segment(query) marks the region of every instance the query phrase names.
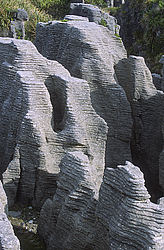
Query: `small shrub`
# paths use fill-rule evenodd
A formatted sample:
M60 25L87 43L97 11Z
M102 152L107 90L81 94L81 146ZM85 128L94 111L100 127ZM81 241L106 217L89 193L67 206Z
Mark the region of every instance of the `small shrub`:
M107 27L107 23L105 19L102 18L99 24L105 27Z

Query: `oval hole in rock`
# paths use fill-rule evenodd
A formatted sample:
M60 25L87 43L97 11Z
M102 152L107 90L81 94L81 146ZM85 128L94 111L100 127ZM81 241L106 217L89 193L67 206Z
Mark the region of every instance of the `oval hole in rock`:
M65 114L65 99L63 93L59 90L55 90L54 92L50 94L50 97L53 108L52 125L52 127L55 132L59 132L63 130L64 129L65 119L64 120Z

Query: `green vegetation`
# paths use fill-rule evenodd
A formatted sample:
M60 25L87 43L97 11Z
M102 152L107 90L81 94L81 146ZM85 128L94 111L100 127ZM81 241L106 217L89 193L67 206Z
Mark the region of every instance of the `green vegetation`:
M24 8L28 13L29 17L29 21L25 23L26 33L26 39L33 40L34 40L35 36L36 24L40 21L47 22L48 20L52 20L52 17L45 12L44 10L39 10L35 5L34 6L30 0L0 0L0 29L2 30L6 28L7 29L9 29L10 21L11 19L12 21L13 12L19 8L23 9Z
M151 66L151 63L152 65L152 70L156 70L159 64L158 62L162 54L164 54L164 1L162 0L146 0L145 3L145 10L143 14L143 16L141 20L141 24L143 28L144 32L143 33L143 37L142 42L144 43L146 52L148 58L147 59ZM152 62L154 61L153 65L152 63Z
M121 17L124 23L124 35L127 39L125 43L128 54L133 54L137 55L141 53L145 57L147 64L151 70L151 71L160 73L160 67L159 60L162 54L164 54L164 0L129 0L128 3L119 8L114 14L116 17L121 15Z
M133 42L129 43L127 47L128 53L138 54L138 48L142 48L143 53L149 66L154 71L159 71L159 65L158 61L161 55L164 54L164 0L127 0L128 4L128 9L126 4L121 7L108 8L105 0L85 0L85 3L96 5L100 7L103 11L107 12L116 17L121 14L121 18L127 20L127 25L126 29L132 37ZM0 30L9 29L10 21L12 19L13 11L19 8L23 8L27 11L29 16L29 21L25 22L26 35L26 39L33 41L35 38L35 33L36 25L39 21L44 22L50 21L56 19L60 20L67 14L69 10L70 0L0 0ZM100 24L106 27L106 22L102 19Z
M105 20L102 18L99 24L105 26L103 27L107 27L107 23L106 20Z

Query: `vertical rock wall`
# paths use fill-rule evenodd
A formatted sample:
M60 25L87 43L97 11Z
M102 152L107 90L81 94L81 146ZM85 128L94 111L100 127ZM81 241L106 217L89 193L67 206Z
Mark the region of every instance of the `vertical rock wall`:
M132 109L133 125L133 130L131 143L133 163L140 167L145 176L146 184L147 187L154 200L161 196L161 189L159 185L159 157L162 150L163 144L162 125L163 117L164 99L164 95L162 91L158 91L153 84L151 73L145 64L144 59L141 57L130 56L129 59L125 59L120 61L115 67L116 71L117 78L120 84L125 90Z
M41 207L46 198L52 197L56 189L56 182L60 170L59 166L62 158L68 151L73 151L80 150L88 156L95 169L94 178L100 187L103 174L104 166L104 157L105 143L107 130L106 123L96 114L91 105L89 91L89 87L86 81L71 77L67 70L57 62L50 61L40 55L33 44L28 41L23 41L11 39L0 39L0 49L2 54L0 67L1 75L0 83L1 89L0 103L1 107L1 123L0 132L2 139L0 146L0 154L1 164L0 169L2 174L6 170L4 174L5 189L10 197L12 203L17 199L23 203L27 204L32 202L36 207Z
M107 142L106 155L106 166L113 167L117 166L117 164L124 163L126 159L131 159L130 144L132 122L130 106L125 93L121 86L119 85L115 74L114 67L122 58L126 58L126 52L120 39L113 35L108 29L93 22L81 21L55 22L45 24L39 23L37 27L36 42L35 42L39 52L44 56L52 60L56 60L66 67L73 76L82 78L88 81L90 88L90 92L92 105L97 114L101 116L107 123L109 129Z

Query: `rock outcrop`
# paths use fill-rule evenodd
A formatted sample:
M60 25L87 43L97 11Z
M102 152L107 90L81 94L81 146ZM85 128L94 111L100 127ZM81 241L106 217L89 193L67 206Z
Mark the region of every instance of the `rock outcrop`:
M53 198L53 200L47 200L44 204L41 211L40 217L39 232L46 242L47 250L54 249L64 250L65 249L88 249L87 247L93 244L93 239L95 232L95 224L96 220L95 213L96 206L98 199L98 195L99 187L94 179L94 170L93 166L91 166L87 156L82 153L77 151L78 152L68 153L63 160L60 165L61 170L56 193Z
M161 75L159 74L154 73L152 74L153 80L153 82L155 86L158 90L160 90L164 91L164 55L163 55L160 60L159 62L162 64Z
M164 243L164 208L161 200L158 205L149 201L150 196L144 185L144 178L140 169L129 162L124 166L119 166L115 169L109 168L105 169L104 178L98 195L95 183L92 178L92 169L89 165L88 158L79 152L75 152L67 155L61 166L61 172L56 193L53 200L47 200L41 210L39 233L44 237L48 250L63 249L69 249L73 250L78 249L94 249L92 250L105 249L163 249Z
M0 249L5 250L20 250L20 245L19 241L15 235L12 227L11 224L8 219L6 214L8 210L7 207L7 198L5 193L3 189L2 183L0 181Z
M98 219L98 227L101 231L97 233L95 249L145 249L163 249L164 245L164 208L161 200L158 205L149 201L150 196L147 191L144 185L144 178L139 168L127 161L125 166L119 166L115 169L107 168L104 174L104 179L100 190L99 201L96 212Z
M104 169L104 156L107 127L103 119L96 114L91 104L89 86L86 81L71 77L68 71L61 65L57 62L50 61L39 54L35 47L31 42L12 39L7 39L0 38L0 50L2 56L0 60L0 73L1 71L0 86L1 90L0 99L1 112L0 115L1 121L0 133L1 137L0 152L1 163L0 167L1 175L4 171L4 186L12 204L16 199L25 204L32 203L37 207L41 207L44 202L48 197L52 197L56 189L56 183L60 169L59 165L62 159L67 152L80 150L87 155L91 164L95 167L94 176L95 180L100 187Z
M79 16L86 17L88 18L90 22L95 22L95 23L103 25L109 29L113 34L118 34L119 36L119 26L117 23L117 19L109 14L104 12L99 8L90 4L76 3L72 3L70 6L70 15L75 15Z
M133 163L140 167L145 176L146 185L153 199L159 198L161 196L161 192L159 184L159 157L162 150L163 145L162 124L163 118L164 98L164 94L162 91L158 91L153 84L151 73L147 67L142 57L131 56L127 59L122 60L115 66L117 78L119 83L125 90L129 101L131 105L133 120L133 128L131 144L132 154Z
M1 139L0 148L0 172L9 201L10 206L18 201L24 204L31 204L41 210L38 231L46 243L47 250L71 250L144 249L162 250L164 246L164 203L162 197L156 205L150 201L150 196L155 202L160 197L164 189L163 150L163 136L162 132L163 120L164 93L156 89L153 83L151 74L146 66L143 58L134 56L127 57L122 41L113 32L90 19L94 15L98 18L98 10L92 12L89 7L88 13L82 16L68 15L64 21L55 21L37 24L36 47L30 42L7 38L0 38L0 135ZM6 205L6 197L0 185L0 217L0 243L4 245L11 242L10 237L13 241L12 250L19 250L19 242L14 238L12 228L4 212ZM77 4L83 12L88 5ZM5 230L1 233L1 226L5 225ZM137 167L128 161L131 160Z
M93 22L81 21L77 21L59 22L55 21L51 23L39 23L37 26L36 41L35 43L40 53L49 59L56 60L61 63L64 67L68 69L71 75L87 80L89 84L92 105L97 114L101 116L107 123L109 129L106 150L106 166L114 167L119 164L123 164L127 159L131 160L130 143L132 122L131 117L131 111L130 106L123 88L119 85L116 77L115 76L114 65L118 63L118 61L126 57L126 52L120 39L115 36L106 28Z

